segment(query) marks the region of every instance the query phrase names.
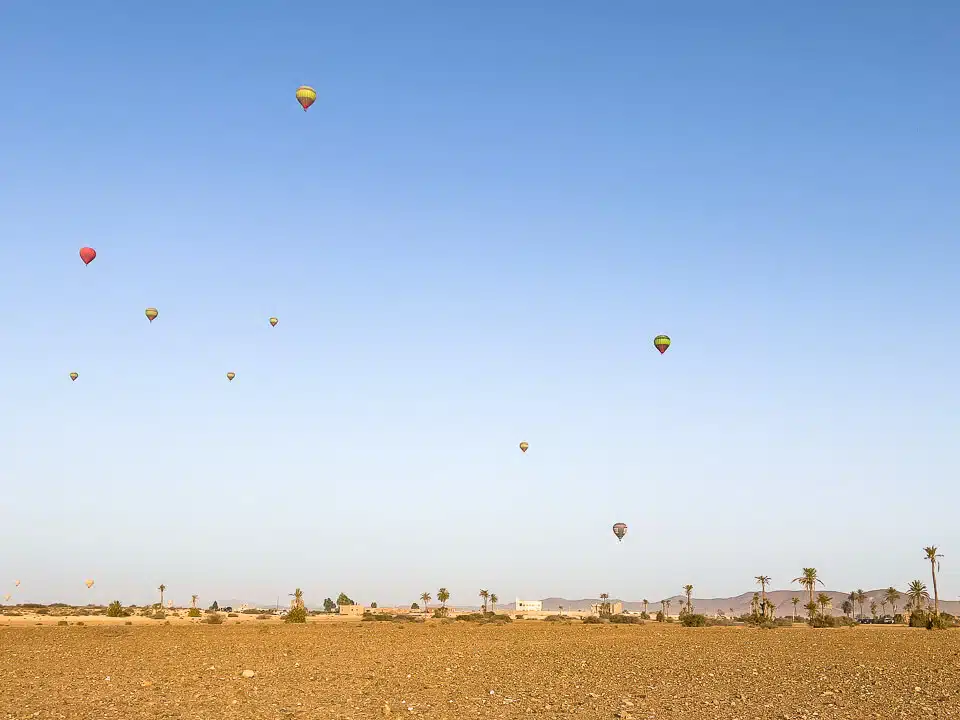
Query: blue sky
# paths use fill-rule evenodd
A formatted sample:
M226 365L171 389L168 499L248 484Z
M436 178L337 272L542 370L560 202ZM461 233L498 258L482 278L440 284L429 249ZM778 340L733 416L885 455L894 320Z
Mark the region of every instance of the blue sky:
M445 584L454 604L472 602L482 586L504 598L597 595L657 600L692 582L699 598L743 593L762 572L780 589L805 566L816 566L830 590L930 581L921 547L936 542L943 550L942 597L960 596L957 460L960 149L956 4L702 2L488 2L466 11L441 2L273 3L17 3L0 10L0 291L2 360L0 578L21 578L20 599L145 602L162 581L173 598L270 600L300 585L312 604L343 590L359 601L405 602ZM302 82L317 88L318 101L305 115L293 97ZM674 344L661 358L651 339L665 331ZM87 268L76 253L84 244L100 254ZM631 526L621 545L609 529L618 520Z

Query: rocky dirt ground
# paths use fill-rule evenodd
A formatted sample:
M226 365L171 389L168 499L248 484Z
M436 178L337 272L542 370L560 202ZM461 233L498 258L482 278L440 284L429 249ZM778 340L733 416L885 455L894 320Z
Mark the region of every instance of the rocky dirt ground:
M550 717L607 718L785 719L960 718L960 631L933 632L906 628L860 628L817 630L801 627L765 631L747 628L682 628L649 623L643 626L597 626L518 622L504 626L433 622L424 624L360 623L289 625L278 624L0 627L0 718L203 718L220 719L433 717L454 719Z

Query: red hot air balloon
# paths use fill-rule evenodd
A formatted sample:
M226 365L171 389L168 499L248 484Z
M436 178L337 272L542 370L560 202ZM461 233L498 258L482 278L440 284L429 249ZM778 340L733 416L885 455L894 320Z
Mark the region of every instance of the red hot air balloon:
M82 247L79 252L81 258L85 265L89 265L96 257L97 253L93 248L87 247Z

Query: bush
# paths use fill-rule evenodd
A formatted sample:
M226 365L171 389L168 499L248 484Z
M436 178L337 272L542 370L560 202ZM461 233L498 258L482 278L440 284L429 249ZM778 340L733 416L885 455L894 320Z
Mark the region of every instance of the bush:
M482 613L466 613L455 616L457 621L473 622L477 622L481 621L485 618Z
M807 621L811 627L818 628L853 627L858 625L857 621L845 616L819 615Z
M447 608L440 607L442 608L436 608L433 614L433 618L437 619L441 619L447 616L448 612Z
M57 622L58 627L59 626L67 626L68 624L69 623L65 620L61 620Z
M927 612L921 609L918 609L911 612L909 618L909 627L917 627L926 628L929 617Z
M661 611L657 611L655 618L656 622L664 622L665 620L665 616L663 612Z
M238 617L238 614L236 613L228 613L227 617L230 618L234 618Z
M126 621L124 624L128 626L133 624L132 621Z
M271 616L267 614L258 614L256 617L257 620L268 620L272 617Z
M106 613L107 617L119 618L128 616L128 613L123 608L119 600L114 600L108 607Z
M683 627L705 627L707 624L706 616L702 614L686 612L682 616L680 620Z
M224 620L224 615L217 613L208 614L200 621L205 624L211 624L216 625L223 624Z
M383 622L395 620L394 619L393 615L386 613L372 613L366 612L362 617L362 621L374 621Z
M424 617L409 615L396 615L392 617L392 622L403 623L424 623L425 621ZM453 620L449 618L443 618L442 622L453 622Z
M708 627L724 627L733 626L737 625L736 621L723 617L717 617L715 618L708 618L706 623Z
M516 620L522 620L524 619L524 615L520 614L514 616Z
M928 630L941 629L949 629L957 626L956 619L951 615L947 613L941 613L937 615L930 613L927 620L926 629Z
M642 611L640 617L643 620L650 620L650 616L648 612L646 611Z
M545 616L544 621L551 622L565 622L572 620L567 616L555 615L550 615L546 617Z
M307 613L305 608L300 607L296 607L289 610L284 617L284 621L290 623L306 623Z
M602 624L605 622L603 618L595 615L591 615L583 618L582 621L585 624Z
M48 607L37 606L35 613L39 615L48 615L50 611Z
M198 608L190 608L188 612L188 617L195 618L201 617L203 612Z
M639 616L633 615L615 614L608 617L609 623L620 624L642 624L643 622Z

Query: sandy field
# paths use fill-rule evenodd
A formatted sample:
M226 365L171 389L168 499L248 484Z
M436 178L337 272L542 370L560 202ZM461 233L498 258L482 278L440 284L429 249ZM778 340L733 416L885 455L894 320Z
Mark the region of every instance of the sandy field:
M216 626L141 621L131 624L70 618L71 625L0 624L0 718L392 718L424 715L435 718L577 717L586 719L713 718L763 719L960 718L960 631L931 632L897 626L816 630L801 626L767 631L750 628L687 628L653 623L640 626L562 624L522 621L500 626L436 620L421 624L366 622L316 622L289 626L277 620L244 621Z

